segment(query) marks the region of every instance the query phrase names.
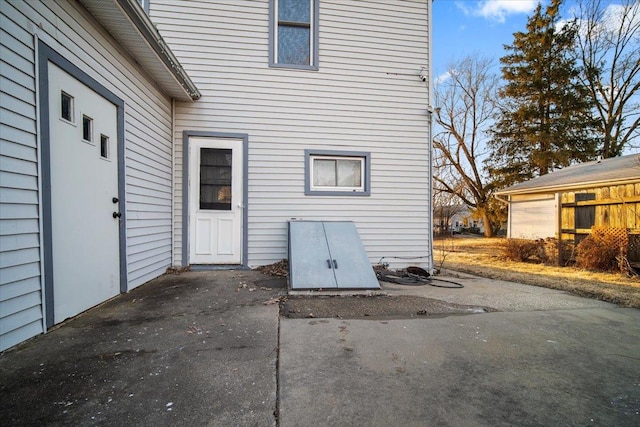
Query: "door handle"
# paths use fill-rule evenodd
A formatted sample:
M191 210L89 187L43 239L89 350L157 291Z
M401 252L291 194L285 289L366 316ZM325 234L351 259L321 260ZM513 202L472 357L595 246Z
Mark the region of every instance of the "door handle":
M121 218L122 215L121 212L113 212L112 215L114 219L119 218Z
M334 259L333 262L334 268L337 269L338 267L337 261Z
M332 267L331 261L332 260L328 259L326 261L329 269L333 268Z

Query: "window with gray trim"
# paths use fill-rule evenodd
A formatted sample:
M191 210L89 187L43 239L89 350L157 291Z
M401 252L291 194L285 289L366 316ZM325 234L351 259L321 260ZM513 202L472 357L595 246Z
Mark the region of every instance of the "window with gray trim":
M319 0L270 0L270 66L318 70L318 26Z
M149 14L149 1L151 0L137 0L137 1L141 6L147 15Z
M370 195L370 153L364 152L350 152L319 150L305 150L305 195L327 195L346 196L353 195L366 196Z

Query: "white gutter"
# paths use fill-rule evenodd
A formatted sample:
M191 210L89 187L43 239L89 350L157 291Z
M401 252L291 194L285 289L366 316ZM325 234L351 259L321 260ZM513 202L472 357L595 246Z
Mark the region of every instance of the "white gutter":
M77 0L112 36L139 64L149 75L170 97L184 101L194 101L200 98L200 93L154 25L137 0Z
M569 191L578 189L582 189L590 187L609 186L632 184L638 183L640 181L640 177L633 177L622 180L614 181L595 181L561 185L549 185L542 187L534 187L518 189L511 191L507 190L494 193L496 197L499 195L514 195L521 194L544 193L555 193L561 191Z
M198 89L184 70L175 56L147 15L142 7L137 0L116 0L119 5L139 31L167 68L174 76L193 100L199 99L201 95Z

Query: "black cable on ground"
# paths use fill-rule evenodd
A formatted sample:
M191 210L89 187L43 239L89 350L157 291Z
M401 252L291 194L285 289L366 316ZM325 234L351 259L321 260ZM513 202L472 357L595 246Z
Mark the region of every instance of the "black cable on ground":
M455 289L459 289L465 287L460 283L447 280L434 278L418 274L411 273L406 271L399 271L395 272L388 270L377 270L376 273L378 280L402 285L415 286L428 285L436 287ZM445 285L432 283L435 281L446 283Z

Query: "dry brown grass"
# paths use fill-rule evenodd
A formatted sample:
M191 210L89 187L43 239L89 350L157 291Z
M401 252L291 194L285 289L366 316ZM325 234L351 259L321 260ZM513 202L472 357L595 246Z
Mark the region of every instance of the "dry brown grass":
M631 278L619 273L594 272L572 267L556 267L533 262L519 262L509 261L500 256L504 239L500 238L473 238L456 236L435 240L434 255L436 267L473 274L485 277L568 291L574 294L610 302L626 307L640 308L640 278L636 277Z

